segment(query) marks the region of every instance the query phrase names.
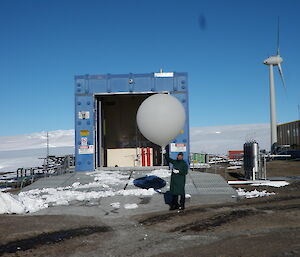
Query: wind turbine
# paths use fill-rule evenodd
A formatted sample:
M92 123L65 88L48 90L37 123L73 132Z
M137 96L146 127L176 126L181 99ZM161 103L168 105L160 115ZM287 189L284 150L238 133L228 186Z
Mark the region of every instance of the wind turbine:
M274 80L274 75L273 68L274 66L278 66L279 73L283 84L284 88L286 88L282 70L281 64L283 61L282 57L280 56L279 45L279 18L278 20L277 43L277 53L275 56L271 56L268 58L264 60L263 64L268 65L269 65L269 71L270 99L270 117L271 125L270 123L271 129L271 152L275 151L274 150L275 145L277 142L277 130L276 109L275 91Z

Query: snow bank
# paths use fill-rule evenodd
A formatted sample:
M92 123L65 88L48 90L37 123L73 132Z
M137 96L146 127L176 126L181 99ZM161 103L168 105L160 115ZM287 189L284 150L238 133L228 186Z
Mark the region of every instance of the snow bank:
M82 184L78 181L73 183L71 186L52 188L35 189L27 191L21 192L17 195L14 196L8 193L1 193L2 198L1 199L0 214L7 213L17 213L34 212L53 206L68 205L74 201L80 201L87 202L95 199L99 199L104 197L123 196L151 196L157 193L152 188L148 189L139 189L141 188L134 189L120 190L128 181L128 174L121 171L98 171L86 174L93 177L94 181L87 184ZM159 170L154 174L158 174L162 176L169 176L169 170ZM119 208L120 204L118 203L113 203L110 205L114 208ZM133 179L129 180L132 184Z
M4 193L0 192L0 214L7 214L11 213L16 214L21 214L26 212L26 210L23 204L18 200L14 198L14 196L8 193Z
M122 190L114 191L111 189L104 191L77 191L69 187L63 188L54 188L36 189L19 193L19 195L13 197L10 193L1 193L0 214L7 213L24 213L28 212L32 213L51 206L69 205L73 201L88 201L105 197L120 196L150 196L156 193L153 189L145 190L147 189L134 189ZM114 203L113 207L116 208L118 204Z
M239 197L246 198L252 198L268 196L275 195L275 193L273 192L270 193L265 190L261 191L256 190L256 189L252 191L248 191L248 192L243 189L240 188L236 190Z

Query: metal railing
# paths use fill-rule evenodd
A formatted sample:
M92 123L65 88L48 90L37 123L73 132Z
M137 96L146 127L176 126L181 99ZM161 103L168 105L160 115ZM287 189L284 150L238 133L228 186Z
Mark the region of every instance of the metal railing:
M0 187L5 188L22 188L32 183L38 179L44 177L54 176L74 172L75 159L74 155L66 155L64 156L48 156L48 158L43 158L45 163L40 167L18 168L16 172L16 177L12 178L6 181L4 179L0 183Z

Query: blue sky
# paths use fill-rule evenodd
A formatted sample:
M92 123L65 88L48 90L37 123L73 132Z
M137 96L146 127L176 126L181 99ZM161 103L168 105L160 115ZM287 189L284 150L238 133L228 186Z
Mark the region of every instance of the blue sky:
M263 60L276 52L277 17L280 16L280 42L281 54L284 59L282 66L288 91L284 91L276 68L275 79L277 99L277 122L285 122L298 119L297 105L300 104L299 73L300 47L300 1L295 0L279 1L274 0L198 1L157 1L143 0L97 1L87 0L83 1L31 0L24 1L2 0L0 4L0 73L1 94L0 107L3 114L0 129L0 135L23 134L42 131L74 128L74 75L93 74L145 73L158 71L161 67L166 71L185 71L189 73L190 104L190 123L192 127L236 124L263 123L269 122L269 92L268 67L262 64Z

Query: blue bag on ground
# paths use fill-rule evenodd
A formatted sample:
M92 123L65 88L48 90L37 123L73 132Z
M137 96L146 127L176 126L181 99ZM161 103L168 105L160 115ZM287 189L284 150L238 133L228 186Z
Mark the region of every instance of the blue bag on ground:
M164 198L165 204L170 205L172 204L173 196L173 194L169 191L164 192L166 193L162 193L164 194Z
M133 182L134 185L140 188L146 189L153 188L154 190L159 189L165 186L166 185L166 181L154 175L149 175L151 176L147 176L135 179Z

